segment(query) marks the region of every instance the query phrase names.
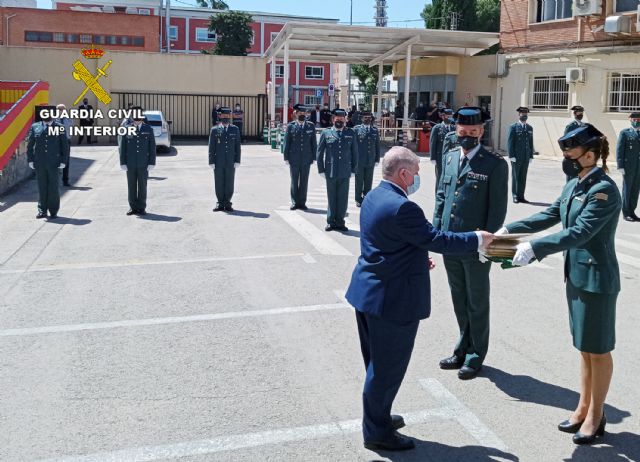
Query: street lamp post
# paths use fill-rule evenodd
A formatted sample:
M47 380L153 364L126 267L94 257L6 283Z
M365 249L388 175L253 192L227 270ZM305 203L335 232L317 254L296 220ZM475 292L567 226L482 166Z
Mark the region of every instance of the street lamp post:
M347 104L347 108L345 109L349 110L351 103L351 64L349 64L348 75L348 93L347 95L348 99ZM353 0L350 0L350 25L352 25L353 13Z

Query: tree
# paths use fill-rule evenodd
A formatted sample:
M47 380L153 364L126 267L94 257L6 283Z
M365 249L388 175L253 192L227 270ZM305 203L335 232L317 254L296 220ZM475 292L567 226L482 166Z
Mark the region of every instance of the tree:
M455 20L455 29L466 31L499 32L500 8L500 0L433 0L431 4L426 5L421 14L425 22L425 27L429 29L451 29Z
M500 0L477 0L477 6L476 10L477 14L477 22L478 26L477 31L486 32L499 32L500 26Z
M352 76L356 77L364 88L366 93L365 98L366 104L370 105L372 95L377 93L378 73L379 65L371 67L365 64L362 65L352 65L351 68ZM383 76L390 75L392 72L392 65L383 65Z
M197 2L200 7L216 9L221 10L228 10L229 8L228 4L225 1L221 0L197 0Z
M253 31L251 27L252 19L251 15L243 12L235 11L226 11L210 17L209 31L215 31L217 36L217 41L215 49L207 51L203 50L203 53L208 54L238 56L247 56L247 50L251 45L251 40L253 35Z

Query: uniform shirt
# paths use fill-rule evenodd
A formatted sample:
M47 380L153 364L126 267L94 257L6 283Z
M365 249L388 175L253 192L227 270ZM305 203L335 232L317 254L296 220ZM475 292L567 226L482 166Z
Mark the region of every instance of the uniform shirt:
M49 127L62 127L61 123L55 122L46 123L41 121L33 124L29 130L27 148L27 158L28 162L33 163L36 169L57 169L61 163L67 164L70 150L69 141L66 135L62 133L58 135L49 135Z
M296 121L288 124L285 135L284 146L284 160L290 163L291 166L298 167L311 165L315 160L317 149L317 144L314 124L308 121L302 122Z
M361 124L355 127L354 130L357 138L358 156L358 166L360 169L365 168L372 168L380 161L380 151L379 132L377 128L370 125Z
M156 149L155 138L153 130L147 123L143 122L136 129L136 133L132 135L127 134L120 137L119 142L120 165L126 165L129 169L146 168L150 165L156 165ZM134 124L127 124L128 127L136 125Z
M326 173L326 178L341 179L345 179L356 173L358 158L358 151L355 132L350 128L343 128L341 131L334 128L330 128L324 130L321 134L317 149L317 154L318 172L321 174Z
M533 127L525 122L518 121L510 126L508 134L507 145L508 156L513 159L514 158L518 161L527 161L533 157Z
M209 139L209 165L215 165L216 167L227 168L233 167L235 163L240 163L241 157L240 131L238 127L230 124L226 126L221 124L211 128Z
M632 178L636 173L640 173L640 131L631 127L629 127L621 131L617 141L616 152L617 167L625 170L625 179Z

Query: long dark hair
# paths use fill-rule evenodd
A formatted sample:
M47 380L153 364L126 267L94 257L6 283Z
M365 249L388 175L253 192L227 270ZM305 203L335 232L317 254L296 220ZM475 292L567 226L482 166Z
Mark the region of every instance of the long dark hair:
M610 152L608 139L603 135L599 140L594 146L589 148L588 151L594 151L596 163L599 158L602 162L602 168L605 173L609 173L609 169L607 165L607 160L609 156Z

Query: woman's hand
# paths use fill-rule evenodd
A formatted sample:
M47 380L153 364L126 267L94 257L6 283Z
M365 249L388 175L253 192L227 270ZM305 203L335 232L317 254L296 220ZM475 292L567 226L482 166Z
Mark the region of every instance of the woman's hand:
M532 249L530 242L524 242L526 243L521 243L516 246L516 253L512 261L514 266L526 266L536 257Z
M435 269L436 265L435 261L431 258L433 257L428 257L429 266L429 270L431 270Z

